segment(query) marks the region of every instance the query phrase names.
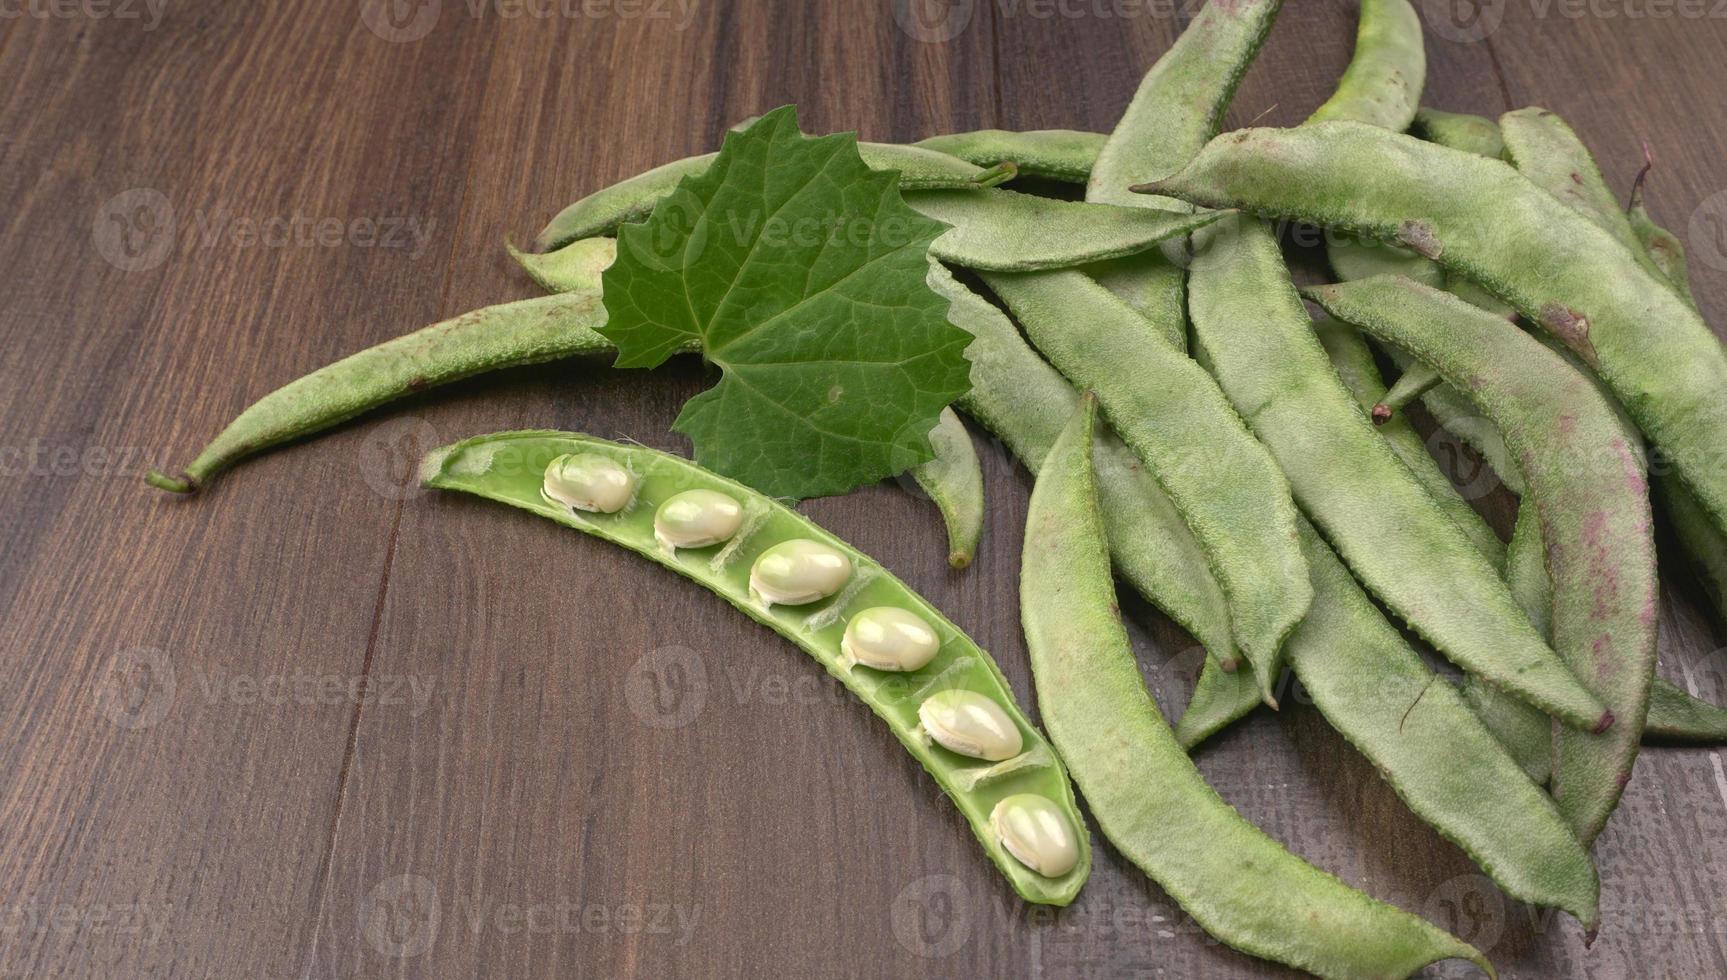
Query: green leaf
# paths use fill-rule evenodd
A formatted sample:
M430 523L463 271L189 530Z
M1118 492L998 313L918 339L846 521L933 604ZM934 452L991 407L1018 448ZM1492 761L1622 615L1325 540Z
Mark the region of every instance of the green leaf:
M654 367L693 341L722 372L721 382L687 402L673 427L691 438L700 463L774 496L800 498L836 494L894 475L931 458L928 436L944 407L969 389L968 334L946 321L947 303L926 285L928 247L947 226L908 208L899 197L896 173L872 171L860 158L854 133L804 138L791 106L771 111L744 131L730 134L707 172L685 178L645 222L620 227L617 259L602 275L608 324L600 331L619 348L618 367Z

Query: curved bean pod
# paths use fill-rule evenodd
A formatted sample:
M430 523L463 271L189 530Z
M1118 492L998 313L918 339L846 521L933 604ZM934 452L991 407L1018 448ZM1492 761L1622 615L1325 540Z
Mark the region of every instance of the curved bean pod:
M951 409L942 409L938 424L929 435L933 458L911 470L914 479L938 507L948 531L950 567L958 569L968 566L975 555L981 536L985 510L985 500L980 464L970 436L963 424Z
M595 331L607 319L596 282L590 289L494 306L472 311L367 349L299 378L257 401L230 422L176 478L154 470L145 478L152 486L178 493L191 493L248 456L329 428L392 401L437 386L493 370L612 351L612 344ZM611 240L597 239L583 249L598 255L611 250Z
M1463 688L1466 701L1534 782L1546 786L1552 775L1554 736L1552 721L1540 711L1472 677ZM1551 638L1552 593L1535 505L1520 507L1512 539L1506 553L1506 579L1511 591L1541 636Z
M1136 182L1172 173L1184 165L1218 130L1240 82L1269 33L1281 6L1281 0L1249 0L1229 3L1207 3L1177 39L1144 76L1132 100L1101 149L1086 186L1086 201L1181 211L1192 210L1187 204L1169 198L1149 199L1127 191ZM1179 256L1159 253L1143 255L1131 293L1122 291L1120 280L1103 279L1106 285L1155 323L1181 352L1187 349L1185 270Z
M1554 804L1466 705L1458 691L1432 671L1372 603L1314 529L1303 522L1303 547L1316 594L1311 612L1289 639L1288 663L1328 722L1371 762L1415 814L1461 848L1508 894L1530 904L1562 908L1592 931L1598 923L1599 882L1592 860Z
M1422 106L1416 113L1413 129L1416 135L1440 145L1489 158L1498 159L1504 154L1504 141L1498 125L1491 120L1478 115L1448 112Z
M1014 163L1019 175L1080 184L1087 181L1107 137L1098 133L1060 129L1019 131L985 129L974 131L933 136L919 141L911 145L947 154L980 167L992 168L1003 163Z
M1506 563L1506 545L1467 501L1429 453L1422 438L1404 417L1396 416L1378 428L1380 436L1487 561L1497 569ZM1257 691L1238 674L1227 674L1208 661L1203 667L1188 705L1175 727L1183 747L1190 750L1261 705ZM1314 331L1341 380L1364 412L1379 402L1386 390L1373 354L1357 330L1322 313L1314 321ZM1517 752L1529 742L1506 735L1499 716L1509 714L1514 722L1532 715L1544 729L1551 727L1547 717L1525 703L1479 682L1465 684L1464 697L1519 761L1527 761ZM1543 751L1546 767L1550 767L1550 751ZM1546 782L1545 767L1538 781Z
M1650 245L1647 232L1639 232L1635 217L1641 210L1642 180L1635 185L1630 213L1623 212L1586 146L1558 116L1541 109L1525 109L1502 116L1508 157L1522 171L1551 194L1603 228L1644 260L1645 267L1663 278L1689 305L1696 306L1679 283L1684 282L1682 246L1658 239ZM1650 484L1698 572L1706 593L1718 610L1727 610L1727 537L1713 525L1689 488L1669 475L1654 475ZM1671 740L1700 743L1720 740L1727 711L1697 700L1657 677L1652 689L1648 732ZM1551 593L1539 560L1528 562L1523 574L1538 601ZM1527 533L1521 513L1518 531L1532 540L1531 550L1540 553L1540 529L1531 522ZM1573 363L1575 369L1588 375L1587 366ZM1681 271L1675 276L1671 271L1676 260Z
M1554 647L1615 714L1618 723L1603 735L1566 728L1560 732L1553 779L1555 799L1582 840L1592 842L1611 814L1630 776L1646 717L1655 661L1657 587L1648 488L1636 450L1628 444L1618 416L1589 380L1536 340L1457 299L1406 280L1385 278L1308 289L1305 294L1337 316L1429 363L1495 419L1518 460L1539 515L1554 592Z
M1190 278L1190 309L1196 345L1222 391L1279 465L1304 513L1319 526L1347 564L1381 602L1453 662L1578 727L1593 731L1611 720L1603 704L1582 685L1528 621L1500 577L1376 432L1332 369L1266 223L1250 219L1200 232Z
M1007 190L995 189L963 191L916 191L903 194L906 203L923 214L953 226L930 245L929 254L944 261L976 270L1022 271L1064 268L1141 252L1217 220L1219 213L1196 214L1056 200Z
M665 164L597 191L565 207L535 238L533 247L537 253L557 250L576 240L613 233L622 223L644 220L683 178L703 174L719 154L712 151ZM1011 168L985 169L943 153L920 147L859 141L858 150L865 163L875 170L899 170L901 189L963 188L992 186L1012 176Z
M1123 579L1190 633L1210 654L1208 661L1235 670L1240 658L1232 635L1227 603L1196 540L1157 482L1128 447L1107 430L1099 435L1095 451L1100 497L1115 567ZM997 435L1031 472L1037 473L1080 398L1066 380L1026 344L1017 327L998 308L960 283L940 263L931 263L930 287L950 301L949 319L975 337L965 354L971 363L971 390L956 403L959 409Z
M1671 684L1658 680L1651 690L1651 708L1645 737L1689 744L1727 744L1727 710L1713 705L1692 696Z
M1290 130L1244 129L1213 141L1182 174L1144 187L1147 192L1173 194L1210 206L1230 206L1330 226L1410 246L1491 290L1568 345L1598 372L1634 419L1708 510L1718 528L1727 525L1727 382L1727 351L1685 302L1644 269L1605 231L1557 201L1508 165L1353 123L1328 123Z
M1628 217L1635 235L1640 245L1678 294L1695 308L1696 304L1691 288L1685 248L1677 236L1652 220L1644 205L1641 184L1634 189Z
M1378 434L1466 536L1474 548L1496 568L1503 568L1507 547L1493 529L1459 492L1428 451L1424 439L1405 418L1394 418L1378 426ZM1384 397L1386 389L1371 351L1356 329L1322 313L1315 320L1315 333L1344 384L1360 407L1367 412Z
M1268 703L1275 704L1273 688L1278 676L1282 642L1306 611L1311 595L1295 529L1296 514L1288 483L1267 450L1253 438L1214 381L1202 368L1166 342L1147 321L1107 290L1075 270L1016 274L989 273L983 278L1015 314L1033 344L1075 385L1096 391L1112 426L1147 464L1200 543L1229 604L1233 632Z
M1616 196L1608 187L1587 147L1559 117L1542 109L1524 109L1501 117L1509 159L1527 176L1558 199L1611 234L1637 257L1642 265L1695 310L1695 304L1671 273L1675 259L1682 271L1684 259L1682 247L1659 239L1647 248L1631 217L1640 211L1641 183L1635 189L1631 213L1621 211ZM1700 572L1705 589L1716 609L1727 616L1727 534L1714 524L1692 490L1669 474L1655 474L1651 480L1653 489L1694 567Z
M1160 885L1210 934L1236 949L1333 978L1403 977L1443 958L1465 958L1493 973L1482 954L1425 922L1354 890L1296 857L1243 818L1211 789L1174 739L1149 694L1118 615L1089 453L1095 414L1089 398L1056 444L1032 494L1027 520L1021 593L1022 616L1042 719L1073 773L1101 830L1120 852Z
M1182 270L1171 264L1161 251L1148 251L1088 265L1081 270L1142 315L1179 350L1184 352L1188 349L1187 320L1181 284Z
M790 508L680 457L573 433L528 431L478 436L433 452L422 465L425 486L469 493L519 508L630 549L697 582L802 648L874 711L952 799L973 828L985 850L1022 898L1040 904L1066 905L1072 901L1090 872L1089 840L1062 763L1016 705L1003 675L988 654L925 600L881 566ZM1024 751L994 764L966 758L930 742L920 727L919 708L932 693L959 690L991 698L1018 731ZM852 569L847 585L831 598L812 605L764 607L751 593L752 566L758 556L779 543L809 540L845 555ZM839 645L849 619L863 610L885 606L910 612L934 630L941 644L933 660L914 673L886 673L846 664ZM1078 862L1056 878L1039 875L1009 853L991 826L991 812L998 802L1026 792L1053 802L1069 823L1078 848ZM670 550L658 544L654 524L659 503L693 489L714 491L741 503L747 516L740 532L722 547ZM553 502L541 493L546 466L566 454L594 454L623 466L636 481L631 504L614 514L587 513Z
M1183 167L1214 136L1240 82L1269 33L1282 0L1237 0L1227 3L1207 3L1172 46L1144 76L1130 104L1099 153L1087 186L1087 201L1131 206L1181 208L1181 202L1137 199L1128 189L1131 185L1168 176Z
M1420 18L1408 0L1361 0L1355 51L1335 93L1310 116L1309 122L1351 120L1401 132L1413 122L1425 80L1426 65Z
M1506 159L1518 170L1563 203L1589 219L1613 236L1652 277L1665 281L1665 273L1642 248L1625 212L1621 210L1617 196L1608 186L1591 154L1576 133L1556 114L1535 106L1502 114L1498 123L1504 139Z

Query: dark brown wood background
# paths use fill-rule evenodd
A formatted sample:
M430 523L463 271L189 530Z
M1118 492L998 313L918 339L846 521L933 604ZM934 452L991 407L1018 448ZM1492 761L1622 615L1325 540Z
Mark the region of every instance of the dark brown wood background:
M0 464L0 976L200 977L873 976L1263 976L1285 972L1218 946L1107 846L1078 905L1059 914L1017 903L931 782L875 721L797 651L699 589L608 546L497 506L406 490L414 458L429 445L494 429L564 426L686 451L668 424L705 379L688 363L649 375L565 364L466 382L261 459L186 502L141 487L146 465L180 462L247 402L289 379L359 348L464 310L534 293L503 253L569 200L656 164L712 147L730 122L793 101L807 129L898 141L980 126L1110 128L1142 73L1180 31L1190 2L976 0L950 41L921 41L884 2L552 4L540 19L514 1L429 0L436 22L364 20L357 0L119 0L55 7L40 1L0 20ZM1714 750L1651 750L1599 847L1606 925L1590 951L1574 923L1505 901L1459 852L1411 816L1368 765L1296 698L1220 737L1198 760L1224 796L1299 854L1482 945L1510 976L1709 977L1727 974L1727 777ZM1720 78L1727 14L1721 3L1485 1L1487 39L1462 41L1444 2L1427 2L1430 105L1489 114L1536 102L1570 117L1621 189L1654 145L1653 212L1688 240L1704 311L1727 323L1727 117ZM1014 595L1027 474L980 436L991 500L988 535L971 571L948 572L935 508L894 483L806 506L809 514L888 564L995 652L1024 702L1031 696ZM1296 123L1328 93L1352 48L1354 4L1293 0L1230 113L1232 122ZM1724 633L1677 562L1667 563L1662 670L1727 695ZM1124 595L1150 681L1178 704L1201 654L1158 613ZM337 233L332 244L248 242L247 220L413 221L424 243ZM1511 514L1503 494L1484 501L1502 527Z

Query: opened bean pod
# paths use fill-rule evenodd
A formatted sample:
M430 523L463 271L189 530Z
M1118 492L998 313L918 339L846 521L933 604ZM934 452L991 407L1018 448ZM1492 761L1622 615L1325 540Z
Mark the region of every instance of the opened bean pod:
M676 456L572 433L528 431L476 437L436 451L425 460L421 475L426 486L469 493L517 507L628 548L698 582L804 649L874 711L953 799L998 867L1027 901L1058 906L1071 903L1089 872L1089 841L1061 761L1014 703L1009 687L991 657L932 606L872 560L785 506Z

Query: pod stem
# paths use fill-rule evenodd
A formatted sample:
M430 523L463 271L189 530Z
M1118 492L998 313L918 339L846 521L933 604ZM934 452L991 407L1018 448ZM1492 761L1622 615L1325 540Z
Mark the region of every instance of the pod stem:
M1422 364L1412 364L1370 411L1375 425L1383 425L1391 419L1394 414L1438 385L1442 380L1438 372Z
M985 170L972 179L975 184L985 188L997 186L1015 179L1018 175L1018 164L1013 161L1001 161Z
M197 481L188 475L178 478L171 477L158 470L152 469L144 477L145 483L162 490L178 494L193 494L198 488Z

